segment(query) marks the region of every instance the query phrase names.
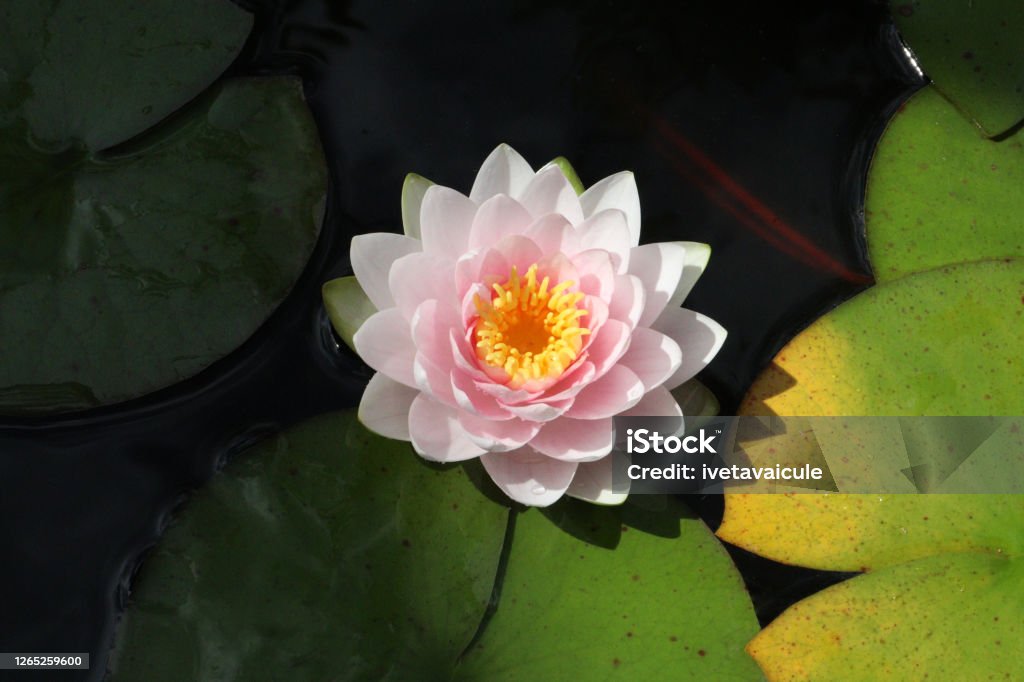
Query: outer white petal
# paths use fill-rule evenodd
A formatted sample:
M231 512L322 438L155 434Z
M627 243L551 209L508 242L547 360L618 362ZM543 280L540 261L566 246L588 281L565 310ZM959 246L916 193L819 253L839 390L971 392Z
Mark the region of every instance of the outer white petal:
M612 492L612 482L613 474L612 465L613 461L610 455L599 460L592 462L581 463L578 468L571 484L566 491L567 495L579 499L601 505L620 505L626 501L629 493L618 493Z
M410 408L419 391L394 381L379 372L373 375L364 392L358 410L358 418L368 429L386 437L406 441L410 441L409 422Z
M478 204L498 194L505 194L516 198L534 176L533 170L526 160L507 144L500 144L484 161L477 175L471 190L469 198Z
M629 417L683 417L684 413L681 407L671 392L663 386L659 386L646 393L637 404L616 416Z
M640 278L643 284L646 295L645 306L637 326L645 327L650 326L666 308L671 297L676 291L682 275L686 260L686 250L679 242L664 242L644 245L632 249L628 269L629 273Z
M553 213L562 215L574 225L583 222L583 213L578 195L559 167L548 167L535 175L518 198L535 219Z
M727 336L727 332L720 324L702 314L683 308L674 308L665 310L652 328L669 336L678 343L682 351L682 361L678 369L665 383L666 388L671 389L688 380L705 367L716 356Z
M439 462L452 462L470 459L480 456L485 451L470 440L459 423L456 410L440 403L420 393L414 400L410 408L409 419L410 438L416 452L426 459Z
M390 268L396 259L421 250L421 244L417 240L401 235L386 233L371 233L354 237L351 242L350 253L352 267L359 284L370 300L380 311L395 306L388 282Z
M422 236L423 250L454 261L466 252L470 231L477 208L476 204L460 193L450 188L438 185L427 188L422 201L420 216L420 229Z
M678 242L685 250L684 263L681 276L674 292L667 303L666 308L676 308L680 306L689 294L699 278L703 273L709 261L711 254L711 249L709 245L695 242Z
M580 201L584 214L584 218L588 218L602 210L612 208L619 209L625 213L631 234L631 246L639 245L641 225L640 201L635 178L631 172L624 171L605 178L586 190L580 197Z
M401 205L404 233L411 238L421 239L420 223L421 205L426 192L434 183L414 173L410 173L406 177L402 188Z
M358 354L370 367L405 385L415 388L416 382L413 373L416 350L412 337L409 323L396 307L372 315L358 330L353 337L353 343Z
M480 457L481 461L494 482L511 498L526 505L543 507L551 505L563 495L573 478L578 466L576 462L567 462L556 460L538 453L527 446L515 451L503 453L488 453Z
M581 245L580 250L597 249L608 251L611 255L615 272L620 274L625 272L628 266L631 247L631 235L625 215L620 209L605 209L589 217L577 227Z

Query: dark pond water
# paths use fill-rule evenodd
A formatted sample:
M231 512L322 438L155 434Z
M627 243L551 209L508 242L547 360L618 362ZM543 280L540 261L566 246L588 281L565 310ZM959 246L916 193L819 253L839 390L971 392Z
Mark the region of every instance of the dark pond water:
M467 191L478 164L497 143L505 140L538 165L558 154L570 158L587 185L622 168L636 171L644 209L644 240L700 240L713 245L712 264L686 304L722 322L731 332L726 346L704 376L730 413L755 375L786 340L828 308L871 283L862 243L861 203L869 153L890 113L922 81L904 56L883 2L793 2L785 6L763 2L525 1L500 3L269 1L248 3L258 14L257 30L232 73L298 72L303 75L329 160L332 182L324 232L316 253L291 296L246 345L191 381L133 403L58 419L0 422L0 537L5 545L0 571L0 651L90 651L94 663L90 673L18 674L17 679L101 679L118 613L126 602L132 575L178 504L233 454L260 437L314 414L356 404L369 373L353 355L336 347L322 313L318 291L322 281L348 272L347 250L351 235L399 228L399 192L409 170ZM737 551L735 555L762 621L841 576L785 567ZM713 525L722 511L720 499L688 500Z

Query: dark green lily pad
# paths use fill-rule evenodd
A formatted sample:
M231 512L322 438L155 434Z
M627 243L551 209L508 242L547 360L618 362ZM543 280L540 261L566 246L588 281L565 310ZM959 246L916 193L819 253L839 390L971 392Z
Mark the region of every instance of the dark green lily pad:
M427 465L404 444L367 433L350 411L315 419L248 453L191 500L137 578L112 664L112 680L150 682L193 680L255 682L286 679L292 681L445 679L475 632L491 596L509 511L481 494L460 468L439 469Z
M290 290L318 236L326 176L321 148L297 78L235 80L205 89L236 56L250 28L251 18L229 2L127 2L120 0L55 3L18 0L0 8L0 22L19 29L0 45L0 312L0 413L79 409L133 398L192 376L242 343L267 317Z
M682 678L761 680L759 672L742 647L758 628L740 576L708 529L675 503L607 508L566 499L548 510L518 513L508 546L508 509L478 489L480 467L435 467L419 459L407 444L370 435L349 411L314 419L242 456L189 502L137 577L111 662L113 682L167 682L191 679L244 682L350 680L509 680L562 679L572 669L588 680L631 671L653 679L665 669ZM486 618L503 550L508 564L494 618Z
M759 670L742 648L759 627L740 577L725 551L702 522L683 512L677 500L669 500L662 512L641 512L635 507L606 508L566 499L545 516L533 509L519 517L498 610L478 643L467 652L453 679L461 681L594 680L616 679L659 680L763 680ZM644 527L637 514L658 527L641 529L624 525L628 522ZM566 530L574 532L587 541L566 535ZM614 542L600 543L601 536Z
M1018 0L919 0L909 1L893 0L893 15L904 38L920 60L922 69L933 79L936 86L989 136L1000 135L1024 119L1024 53L1020 49L1024 26L1024 15Z

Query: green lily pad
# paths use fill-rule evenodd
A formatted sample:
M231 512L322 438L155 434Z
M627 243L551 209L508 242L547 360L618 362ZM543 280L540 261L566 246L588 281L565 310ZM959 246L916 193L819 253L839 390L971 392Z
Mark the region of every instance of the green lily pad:
M655 676L668 669L708 679L761 680L760 672L741 648L758 627L742 582L725 551L702 522L685 513L677 502L605 508L567 499L548 510L517 513L509 535L509 508L492 501L479 468L438 467L421 461L406 444L369 434L348 411L314 419L241 456L190 501L138 574L111 661L113 682L199 679L212 681L422 679L503 680L560 679L571 669L589 680L631 672ZM501 596L493 612L492 593Z
M535 509L519 516L498 609L479 642L467 651L453 679L461 681L594 680L614 679L763 680L754 662L743 652L743 645L757 629L757 622L740 577L724 550L702 522L682 512L677 501L671 499L663 513L647 512L648 519L661 525L656 534L622 524L644 525L630 515L641 514L638 509L597 507L576 501L563 501L546 516ZM567 536L566 529L584 538L598 534L613 542L606 544Z
M1020 134L998 143L979 137L972 126L931 86L912 97L889 124L875 152L869 174L865 210L869 253L877 281L886 282L912 273L961 262L1024 256L1024 197L1018 189L1024 184L1024 148Z
M946 496L796 495L730 495L726 518L718 532L722 538L780 561L836 570L862 570L870 572L819 593L789 608L747 646L771 680L841 680L853 682L886 679L1019 679L1024 677L1024 658L1020 655L1024 610L1019 594L1024 584L1024 532L1024 497L1009 495Z
M112 680L150 682L192 680L286 680L445 679L477 628L490 599L509 511L481 494L460 468L441 469L424 464L405 443L375 436L359 425L352 411L314 419L242 456L193 498L171 527L138 576L112 661Z
M239 52L252 20L230 2L90 0L78 3L45 3L17 0L0 9L3 24L19 27L0 47L0 311L0 413L73 410L130 399L190 377L236 348L258 328L286 295L308 259L319 232L326 171L315 128L296 78L236 79L208 87Z
M892 4L895 21L904 38L920 60L921 66L938 88L980 127L986 135L995 136L1005 132L1024 118L1024 54L1020 49L1020 40L1024 32L1024 16L1017 0L964 0L957 2L946 0L895 0Z
M1024 412L1024 376L1019 344L1024 335L1024 266L1018 185L1024 167L1018 135L998 143L982 139L933 88L918 93L890 124L875 155L868 183L868 248L880 283L822 317L791 341L755 383L740 410L742 414L815 416L878 415L1018 415ZM1024 677L1020 643L1024 498L1011 495L729 495L719 537L779 561L825 569L867 572L792 606L751 642L748 648L771 680L1016 679ZM967 425L950 420L892 420L889 432L869 441L873 448L888 447L887 462L904 457L908 466L886 488L937 492L971 490L977 480L1019 481L1024 468L1020 418L973 420Z

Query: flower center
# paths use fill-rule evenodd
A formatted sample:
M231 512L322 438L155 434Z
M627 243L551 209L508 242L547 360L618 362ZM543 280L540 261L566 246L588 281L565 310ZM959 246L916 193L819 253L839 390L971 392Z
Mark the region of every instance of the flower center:
M582 337L590 333L589 329L580 326L579 320L589 312L579 306L585 294L567 291L575 286L575 282L566 280L549 289L550 281L548 276L537 282L537 264L532 264L523 278L513 266L509 279L502 284L494 284L491 300L487 301L478 295L473 299L479 316L475 330L477 357L488 366L502 370L513 386L518 387L530 380L553 379L561 375L578 356L582 343Z

